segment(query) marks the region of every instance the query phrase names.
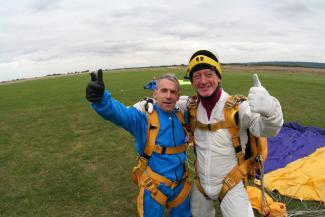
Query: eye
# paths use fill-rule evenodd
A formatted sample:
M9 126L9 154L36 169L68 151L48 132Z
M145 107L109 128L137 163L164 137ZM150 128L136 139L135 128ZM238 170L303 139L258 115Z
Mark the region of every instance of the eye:
M193 79L197 79L195 80L200 79L201 76L198 74L197 74L193 76Z
M206 76L209 77L213 76L213 73L215 72L210 72L210 71L206 73Z
M160 91L163 93L166 93L168 90L166 88L162 88Z

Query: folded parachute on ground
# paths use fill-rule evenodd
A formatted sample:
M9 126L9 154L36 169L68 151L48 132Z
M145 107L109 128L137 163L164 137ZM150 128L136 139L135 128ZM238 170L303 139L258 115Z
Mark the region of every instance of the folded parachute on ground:
M266 188L271 191L276 190L283 195L302 200L313 200L325 203L325 129L313 127L305 127L295 123L286 123L277 137L268 139L268 156L265 165L265 174L264 178Z
M265 194L264 193L265 198L263 199L262 191L259 188L251 186L247 186L247 191L249 199L251 202L252 207L258 211L261 215L271 217L288 217L285 204L278 202L274 201L269 195Z

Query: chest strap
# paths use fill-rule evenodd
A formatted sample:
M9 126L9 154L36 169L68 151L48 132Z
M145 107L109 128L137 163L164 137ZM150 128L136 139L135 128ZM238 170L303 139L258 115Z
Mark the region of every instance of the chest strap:
M174 147L166 147L158 145L155 145L155 146L153 150L153 152L160 154L175 154L185 152L186 150L187 145L186 144L182 144L182 145Z
M196 121L196 128L203 130L210 131L216 131L220 129L224 129L233 127L233 126L232 122L228 121L224 121L210 124L204 124L198 121Z

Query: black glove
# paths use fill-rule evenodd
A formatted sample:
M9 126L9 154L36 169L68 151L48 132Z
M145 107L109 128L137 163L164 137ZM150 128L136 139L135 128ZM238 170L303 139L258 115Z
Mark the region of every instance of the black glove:
M153 108L154 100L152 98L146 97L141 100L146 102L145 105L145 111L151 114L153 110Z
M97 72L97 74L93 72L90 74L91 78L91 80L88 84L86 90L86 97L89 102L96 102L100 101L104 93L105 87L103 80L103 73L101 69L100 68Z

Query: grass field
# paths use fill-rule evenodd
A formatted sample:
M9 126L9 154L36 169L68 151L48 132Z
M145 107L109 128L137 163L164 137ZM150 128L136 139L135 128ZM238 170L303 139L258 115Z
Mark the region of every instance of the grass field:
M7 217L23 217L46 216L56 217L69 216L79 217L94 216L112 216L116 217L137 216L135 203L137 187L131 183L130 172L135 163L135 150L132 136L108 122L103 121L90 107L85 98L85 88L90 78L87 74L82 75L64 76L0 85L0 216ZM281 72L270 72L264 71L258 75L262 85L281 101L285 122L294 121L304 125L325 127L325 74L311 74L306 71L297 73L285 71ZM172 68L159 68L135 69L111 71L104 73L105 87L110 90L113 96L127 105L131 105L145 96L150 96L152 92L142 89L144 85L155 76L168 72L176 73L179 78L183 77L184 68L176 67ZM223 75L222 87L230 94L240 93L246 96L252 83L251 74L256 71L243 72L227 67ZM190 86L182 86L183 95L190 95L194 93Z

